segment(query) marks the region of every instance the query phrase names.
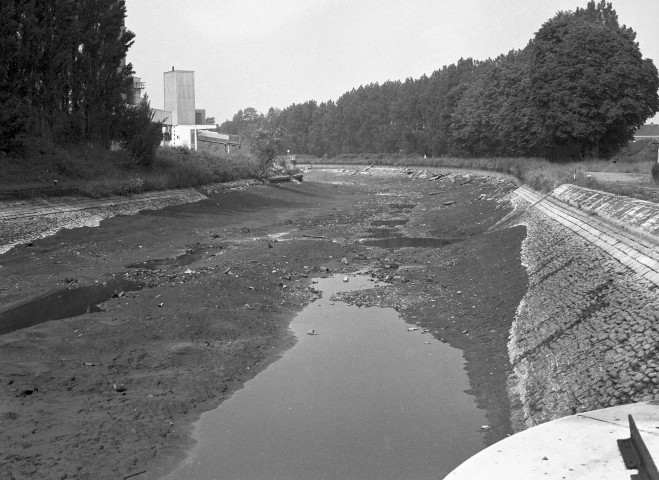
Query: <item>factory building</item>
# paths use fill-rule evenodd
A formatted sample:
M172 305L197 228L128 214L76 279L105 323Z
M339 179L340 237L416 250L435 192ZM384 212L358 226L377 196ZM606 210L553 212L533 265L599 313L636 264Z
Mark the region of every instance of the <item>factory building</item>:
M240 138L235 135L220 134L218 124L204 124L206 113L205 109L197 109L195 103L195 93L194 72L185 70L175 70L173 66L171 71L164 72L164 109L153 109L153 121L163 122L163 145L213 151L222 149L227 153L233 148L240 148Z
M172 67L172 71L164 72L164 110L172 112L172 121L173 125L196 125L195 112L195 98L194 75L194 71L174 70Z
M131 84L128 88L127 92L123 96L127 104L132 105L139 105L142 97L142 91L145 87L144 81L142 82L140 77L133 76L131 79Z

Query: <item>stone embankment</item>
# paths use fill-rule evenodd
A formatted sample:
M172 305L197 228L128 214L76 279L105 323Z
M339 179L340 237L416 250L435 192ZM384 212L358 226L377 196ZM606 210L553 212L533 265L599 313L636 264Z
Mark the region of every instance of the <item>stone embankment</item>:
M0 201L0 255L18 244L25 243L51 235L61 229L98 226L102 220L118 215L132 215L143 210L156 210L171 206L203 200L206 196L194 189L180 189L166 191L96 199L77 197L38 198L19 201Z
M0 255L17 245L26 243L52 235L62 229L70 229L84 227L97 227L102 220L119 215L133 215L145 210L159 210L167 207L196 202L207 199L207 195L223 191L236 190L264 183L253 178L228 182L210 184L197 188L175 189L122 196L115 196L97 199L80 196L37 197L26 200L0 200Z
M506 225L526 225L527 237L523 244L522 260L529 275L528 291L518 309L509 340L509 354L513 369L509 381L515 429L520 430L559 417L600 408L656 398L659 394L659 252L659 236L659 205L572 186L561 186L550 195L544 196L525 187L516 190L511 198L516 210L502 223Z

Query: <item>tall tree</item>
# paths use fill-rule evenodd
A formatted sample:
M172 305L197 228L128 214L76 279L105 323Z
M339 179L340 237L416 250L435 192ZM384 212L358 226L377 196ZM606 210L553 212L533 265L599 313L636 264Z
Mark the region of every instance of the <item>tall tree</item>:
M529 70L528 65L528 51L512 51L505 55L501 55L496 59L480 63L474 75L474 79L463 95L453 113L451 127L453 148L456 153L475 156L508 156L533 155L536 149L537 139L537 124L530 102L528 83Z
M26 9L14 2L1 2L0 7L0 58L0 151L10 152L20 147L20 138L28 132L30 127L30 115L32 110L29 100L28 82L25 81L25 75L23 43L24 34L20 11L27 17Z
M132 70L131 66L122 66L125 56L133 41L134 34L124 29L124 19L126 14L125 1L109 0L79 0L81 9L78 16L80 24L81 35L78 46L79 55L76 56L74 75L76 89L82 94L79 103L75 106L80 120L84 139L109 147L112 114L114 110L123 104L122 94L126 92Z
M130 64L124 65L125 56L135 36L124 28L125 0L6 0L0 3L0 45L2 49L0 66L0 131L5 132L14 124L20 125L23 132L57 140L82 141L109 146L113 114L124 102L122 95L126 92L132 69ZM16 131L9 135L18 136Z
M531 96L543 129L543 140L549 155L566 154L582 157L612 156L633 137L633 132L659 110L659 76L652 62L642 58L633 29L619 25L617 15L610 4L603 0L597 4L591 0L585 9L578 9L574 12L560 12L537 32L531 46Z
M416 80L396 81L361 86L343 94L336 100L323 103L307 102L280 110L271 109L265 119L259 118L259 127L287 129L283 140L287 148L302 153L326 154L406 151L432 155L527 156L569 157L610 156L630 140L636 128L659 109L657 72L651 60L642 58L632 30L619 24L617 15L610 3L590 1L585 8L570 12L561 12L544 24L526 48L483 61L463 59ZM230 122L225 122L227 129L246 122L242 111Z

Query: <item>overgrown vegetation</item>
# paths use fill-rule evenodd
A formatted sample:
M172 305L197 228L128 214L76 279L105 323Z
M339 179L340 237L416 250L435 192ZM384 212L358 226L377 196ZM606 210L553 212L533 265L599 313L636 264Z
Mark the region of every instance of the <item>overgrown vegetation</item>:
M134 34L124 28L125 0L54 0L34 1L6 0L0 3L0 43L2 47L0 58L0 122L0 150L13 154L22 147L22 137L33 136L61 144L83 143L108 148L112 140L111 133L116 111L125 103L124 97L133 71L130 64L124 65L125 56L133 41Z
M88 146L62 148L29 138L26 144L26 151L31 160L29 164L18 158L4 157L4 168L0 170L0 191L32 187L41 189L57 181L58 188L73 188L92 197L137 193L170 188L195 187L211 183L250 178L263 178L263 160L245 150L234 150L229 156L181 148L159 148L150 165L140 165L124 150L111 151ZM656 153L647 142L635 142L623 151L614 162L601 160L559 163L539 158L517 157L475 158L452 157L426 158L418 154L342 154L332 158L320 158L309 155L295 155L297 163L335 163L349 165L376 165L441 167L495 171L512 175L534 188L545 193L565 182L658 202L659 196L645 185L600 183L587 172L615 172L645 174L656 173ZM300 171L290 155L281 155L272 157L268 163L268 174L292 174Z
M112 137L133 159L138 165L147 167L152 164L157 149L162 140L162 124L153 121L153 116L147 96L145 95L138 106L122 105L116 109L112 124Z
M32 1L8 0L0 3L0 43L2 50L0 57L0 154L23 157L29 163L28 144L40 143L75 149L85 145L108 150L114 142L122 146L138 166L148 166L153 160L155 151L161 140L161 125L152 123L152 117L146 97L137 107L125 105L132 86L133 67L125 62L125 56L133 42L134 34L124 28L126 9L124 0L56 0Z
M277 154L281 151L282 139L282 134L281 129L275 129L271 130L265 129L258 129L251 138L243 138L244 147L255 155L259 162L259 175L264 176L271 166Z
M92 197L138 193L146 191L173 188L194 187L206 184L259 177L260 162L253 156L237 150L228 155L220 155L194 151L182 148L158 148L149 165L136 162L127 150L108 150L92 146L73 146L61 147L30 137L25 142L26 155L31 159L28 164L23 158L11 157L2 158L3 167L0 171L0 191L10 191L29 188L45 189L56 184L58 188L70 188Z
M218 182L226 182L241 179L259 177L260 163L255 157L240 150L236 150L227 155L217 155L181 148L161 148L157 153L152 172L154 176L161 175L166 181L166 185L151 185L159 188L196 186Z
M611 3L590 1L585 8L560 13L543 24L526 48L483 61L465 59L415 80L369 84L347 92L335 102L293 104L282 111L272 108L264 115L249 107L221 125L223 132L241 135L244 150L225 155L158 147L162 126L154 123L146 96L136 108L124 104L133 68L122 63L135 35L124 29L125 0L46 0L41 2L13 0L0 3L0 164L0 184L16 189L20 184L74 186L93 196L134 193L154 189L193 186L242 178L261 177L270 172L290 172L294 167L285 161L275 162L277 155L289 150L298 157L314 155L339 162L439 166L493 170L511 174L543 192L567 182L639 196L631 187L600 185L585 172L606 170L648 172L659 182L659 168L654 161L656 154L647 144L629 143L635 130L659 110L659 73L650 59L643 59L632 29L620 24ZM612 157L617 163L583 160ZM111 145L120 145L121 151L110 151Z
M465 170L469 169L491 171L512 175L524 183L539 191L547 193L562 184L568 183L636 198L659 202L659 192L649 183L604 182L598 181L590 172L638 174L649 176L658 170L656 159L657 154L649 141L638 141L631 144L621 151L614 161L592 159L579 162L557 162L535 157L499 157L491 158L437 157L425 157L418 154L342 154L332 158L304 157L300 162L313 164L332 163L347 165L364 165L440 167Z
M345 153L416 153L430 157L448 156L471 157L542 157L563 161L590 158L613 158L632 137L634 131L659 110L659 75L651 59L643 59L632 29L620 24L611 4L603 1L593 1L573 12L560 12L543 24L526 48L483 61L466 58L420 78L365 85L347 92L335 101L294 104L282 110L271 108L264 116L251 107L240 111L222 125L223 131L234 134L248 134L260 128L283 128L283 149L296 153L331 157Z

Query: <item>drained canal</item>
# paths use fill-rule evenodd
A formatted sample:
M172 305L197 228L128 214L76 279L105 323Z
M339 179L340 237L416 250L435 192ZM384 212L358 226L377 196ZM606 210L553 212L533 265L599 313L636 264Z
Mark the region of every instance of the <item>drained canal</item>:
M461 351L440 342L431 335L404 322L393 309L359 307L331 300L333 293L373 287L368 277L350 275L347 284L342 276L319 280L315 287L323 292L323 297L305 308L292 322L291 327L297 337L296 345L216 409L203 414L195 427L194 436L197 442L185 461L165 479L207 480L224 478L234 480L371 479L441 479L463 461L484 447L485 412L478 409L472 397L465 392L469 387Z

